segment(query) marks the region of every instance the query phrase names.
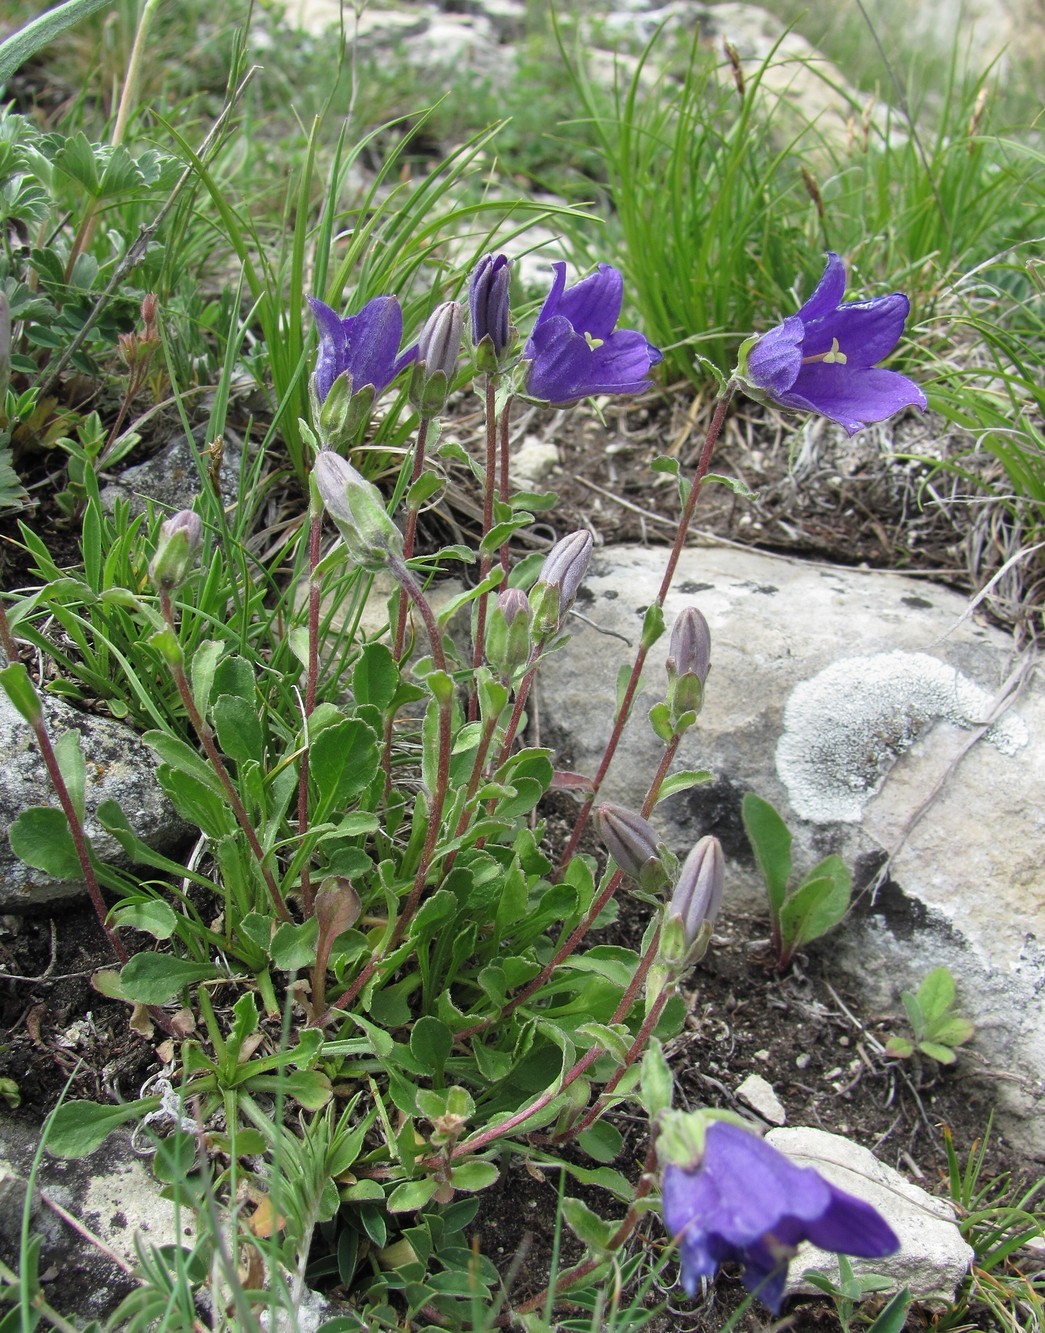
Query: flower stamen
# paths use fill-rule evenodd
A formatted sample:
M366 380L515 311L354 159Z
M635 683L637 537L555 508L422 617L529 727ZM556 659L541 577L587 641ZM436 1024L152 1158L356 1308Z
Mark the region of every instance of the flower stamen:
M818 362L822 362L826 364L847 364L847 355L840 350L837 338L832 338L832 348L825 353L807 356L803 358L803 364Z

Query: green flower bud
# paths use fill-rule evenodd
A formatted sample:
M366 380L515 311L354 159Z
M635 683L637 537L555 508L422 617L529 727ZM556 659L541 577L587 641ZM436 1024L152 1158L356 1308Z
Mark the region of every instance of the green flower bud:
M160 591L171 592L184 582L202 546L202 524L198 515L189 510L181 510L161 524L156 552L149 566L150 579Z
M359 567L374 573L387 565L390 557L403 559L403 537L386 511L378 490L342 457L328 450L320 450L313 467L312 483L321 502L337 528L350 557Z

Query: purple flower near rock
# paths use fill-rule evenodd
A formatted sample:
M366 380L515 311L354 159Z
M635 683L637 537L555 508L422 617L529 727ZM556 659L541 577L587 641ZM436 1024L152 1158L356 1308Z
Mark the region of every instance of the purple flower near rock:
M739 378L753 396L792 409L817 413L839 423L851 436L870 423L884 420L907 406L927 407L927 400L921 388L901 373L876 367L896 347L911 307L908 298L900 292L865 301L843 302L847 274L841 258L832 252L816 289L800 311L749 344L742 351Z
M558 261L553 286L540 311L522 356L529 362L524 391L533 398L561 405L597 394L637 394L652 387L650 372L663 356L639 331L616 328L623 301L623 279L620 272L608 264L599 264L598 271L566 290L566 264Z
M351 390L354 395L369 386L377 397L417 355L416 345L398 355L403 332L403 316L398 300L393 296L378 296L369 301L357 314L342 319L331 307L314 297L308 297L319 332L319 351L315 371L315 390L321 404L325 401L336 378L347 371L351 377Z
M890 1227L869 1204L833 1186L812 1168L801 1168L755 1133L727 1120L713 1119L705 1123L703 1153L689 1154L693 1164L676 1160L687 1155L684 1148L686 1133L700 1132L694 1117L668 1112L678 1119L680 1132L664 1131L675 1150L663 1171L662 1196L665 1225L680 1246L683 1285L692 1298L701 1279L713 1277L721 1263L733 1261L743 1265L743 1283L776 1314L782 1301L789 1262L801 1242L807 1240L822 1249L862 1257L880 1257L895 1252L900 1244Z

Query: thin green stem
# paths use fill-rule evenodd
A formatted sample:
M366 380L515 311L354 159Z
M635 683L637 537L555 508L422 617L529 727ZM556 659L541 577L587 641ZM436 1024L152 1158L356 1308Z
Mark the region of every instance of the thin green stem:
M628 720L650 645L642 641L636 653L631 674L608 741L594 779L592 791L578 814L569 840L557 866L557 874L561 876L576 850ZM731 382L717 403L679 522L675 538L655 603L662 608L671 585L686 539L698 498L735 389Z
M509 423L510 399L502 412L499 422L500 454L500 498L503 504L508 505L510 501L509 452ZM500 549L501 565L507 577L510 566L509 543L505 542Z

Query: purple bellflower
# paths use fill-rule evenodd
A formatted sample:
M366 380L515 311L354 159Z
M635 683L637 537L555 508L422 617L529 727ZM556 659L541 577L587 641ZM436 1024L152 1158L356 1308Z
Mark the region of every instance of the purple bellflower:
M418 350L415 345L397 356L403 332L402 311L395 296L380 296L372 299L355 315L341 319L331 307L314 297L308 297L319 332L319 351L315 371L315 388L320 404L325 401L336 378L348 370L351 377L351 390L354 395L369 386L377 397L415 358Z
M776 1314L782 1302L789 1262L804 1239L822 1249L862 1257L882 1257L899 1249L899 1239L872 1206L832 1185L814 1169L800 1167L754 1132L724 1119L705 1119L704 1114L667 1113L659 1147L670 1156L662 1176L662 1201L665 1224L680 1248L683 1286L694 1297L701 1278L712 1278L722 1262L733 1261L743 1264L743 1284ZM686 1140L697 1142L703 1133L703 1150L687 1151Z
M524 391L533 398L561 405L597 394L637 394L651 388L650 369L662 360L662 354L639 331L615 328L623 301L623 278L619 271L607 264L599 264L598 271L566 290L566 264L558 261L553 286L540 311L522 357L529 362Z
M754 398L797 410L814 412L840 424L851 437L869 423L882 421L908 406L927 407L926 395L912 380L897 372L875 367L896 348L911 306L907 297L899 292L865 301L843 302L846 280L845 266L837 254L829 252L827 265L815 291L798 312L741 349L739 380Z

